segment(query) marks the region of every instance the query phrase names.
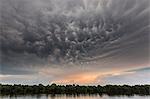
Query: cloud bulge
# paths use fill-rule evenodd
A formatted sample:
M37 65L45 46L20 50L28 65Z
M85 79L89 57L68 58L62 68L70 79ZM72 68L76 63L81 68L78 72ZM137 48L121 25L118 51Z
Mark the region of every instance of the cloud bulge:
M144 65L147 66L149 65L149 32L150 28L149 15L150 8L148 0L105 0L38 0L0 0L0 47L1 45L0 54L1 59L0 62L0 73L3 75L17 75L38 74L42 68L56 68L64 70L63 72L68 71L66 68L77 71L80 68L84 69L81 72L92 69L94 71L110 70L114 68L115 69L139 67ZM134 67L129 67L132 65Z

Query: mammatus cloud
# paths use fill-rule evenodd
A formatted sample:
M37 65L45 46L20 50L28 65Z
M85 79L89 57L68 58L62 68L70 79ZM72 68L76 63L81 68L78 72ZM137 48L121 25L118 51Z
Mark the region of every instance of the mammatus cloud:
M148 64L149 58L149 35L150 29L149 14L150 8L149 4L149 0L31 0L0 0L0 47L1 45L0 54L1 61L0 62L1 69L0 74L14 74L19 70L18 74L24 74L37 73L40 71L36 69L50 66L51 68L54 64L58 69L64 64L80 64L95 61L101 63L101 61L107 60L108 62L112 62L113 66L119 64L127 64L139 62L137 63L141 64ZM110 68L112 66L107 66Z

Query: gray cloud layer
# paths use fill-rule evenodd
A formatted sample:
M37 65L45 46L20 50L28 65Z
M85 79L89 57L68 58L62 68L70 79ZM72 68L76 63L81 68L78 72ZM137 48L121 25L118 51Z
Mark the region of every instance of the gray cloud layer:
M14 71L5 68L11 68L27 66L30 67L41 64L53 64L73 62L85 62L103 59L106 58L119 58L120 60L125 62L129 60L133 62L139 61L148 63L149 31L150 27L149 16L150 7L149 6L149 0L84 0L22 0L0 0L0 39L1 51L0 49L1 65L1 72L4 74Z

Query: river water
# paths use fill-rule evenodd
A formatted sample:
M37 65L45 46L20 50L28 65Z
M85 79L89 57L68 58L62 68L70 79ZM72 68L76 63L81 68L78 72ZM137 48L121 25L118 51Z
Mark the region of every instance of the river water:
M54 95L56 96L50 95L32 95L34 96L28 95L24 95L26 96L0 96L0 99L150 99L150 96L135 96L137 95L133 96L112 96L102 95L104 96L96 95Z

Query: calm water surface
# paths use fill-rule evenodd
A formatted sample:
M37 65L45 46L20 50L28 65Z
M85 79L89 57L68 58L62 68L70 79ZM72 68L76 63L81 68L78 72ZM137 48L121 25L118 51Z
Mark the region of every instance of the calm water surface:
M27 96L0 96L0 99L150 99L150 96L112 96L102 95L104 96L96 95L79 95L77 96L78 95L75 96L71 95L73 96L61 95L54 95L56 96L48 95L37 95L31 96L27 95L29 96L25 95Z

